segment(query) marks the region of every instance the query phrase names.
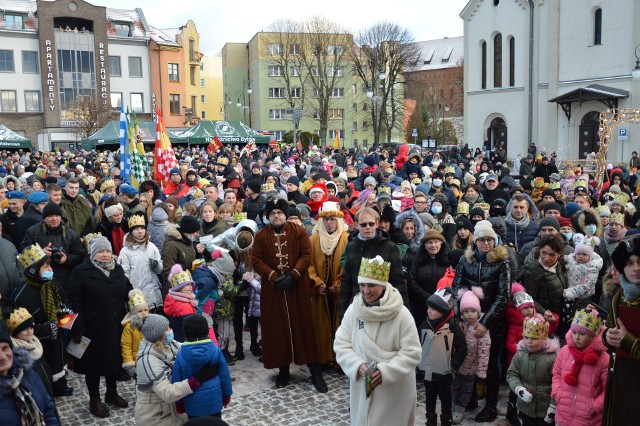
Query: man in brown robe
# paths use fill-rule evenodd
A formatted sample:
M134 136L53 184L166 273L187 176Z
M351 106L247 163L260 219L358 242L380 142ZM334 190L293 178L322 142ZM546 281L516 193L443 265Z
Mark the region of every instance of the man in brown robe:
M252 251L252 261L254 269L262 278L261 305L262 351L265 368L280 368L276 381L276 388L286 387L289 382L289 366L292 362L298 365L307 364L312 375L311 381L319 392L324 393L328 390L319 365L309 295L310 282L308 273L311 257L310 240L304 228L287 220L288 203L284 200L274 199L267 202L265 206L265 215L270 223L257 233Z

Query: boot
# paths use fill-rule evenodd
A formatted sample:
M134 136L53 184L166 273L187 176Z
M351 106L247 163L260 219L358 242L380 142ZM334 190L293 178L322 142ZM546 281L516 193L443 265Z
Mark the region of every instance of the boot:
M252 342L250 346L250 350L253 356L257 357L261 357L262 355L261 347L259 346L257 342Z
M276 388L282 388L286 387L289 383L290 375L289 370L289 366L287 366L279 369L279 373L276 379Z
M101 401L100 397L90 397L90 404L89 408L91 414L97 417L104 418L109 417L110 413L108 409Z
M435 413L426 413L426 426L437 426L437 414Z
M469 402L466 407L466 412L469 412L474 410L479 407L478 406L478 398L476 393L473 389L471 396L471 398Z
M74 387L69 387L67 382L66 377L63 377L58 380L53 382L52 388L53 396L55 397L72 396L74 391Z
M441 414L440 417L440 422L441 426L451 426L452 424L452 415L450 414Z
M497 415L497 409L495 404L486 403L484 408L476 416L474 421L478 423L491 422L496 419Z
M245 358L244 352L243 349L243 345L240 341L239 345L237 342L236 347L236 349L234 355L235 359L238 360L244 360Z
M455 405L452 412L452 424L456 425L460 423L464 420L465 416L465 407L464 407L460 405Z
M510 425L513 426L521 426L521 423L519 417L518 418L517 407L512 402L508 402L507 407L506 419L508 420Z
M318 364L313 364L309 367L311 374L311 381L319 393L324 393L328 392L328 388L323 378L322 371Z
M117 388L107 388L105 395L105 402L109 404L115 405L116 407L123 408L128 408L128 402L117 394Z

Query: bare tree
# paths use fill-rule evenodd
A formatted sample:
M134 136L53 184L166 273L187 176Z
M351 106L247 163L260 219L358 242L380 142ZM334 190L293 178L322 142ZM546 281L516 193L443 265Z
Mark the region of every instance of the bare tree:
M70 109L71 120L75 123L71 130L81 139L87 138L100 129L113 119L112 113L109 109L104 107L102 100L96 96L79 96L73 102Z
M352 51L352 59L355 65L356 74L360 79L371 96L371 118L374 131L374 147L380 143L380 134L383 129L388 142L391 140L393 130L403 128L404 122L404 95L399 85L403 84L402 75L406 67L415 63L419 55L419 50L413 41L410 31L395 23L381 22L359 32L355 40L356 45Z

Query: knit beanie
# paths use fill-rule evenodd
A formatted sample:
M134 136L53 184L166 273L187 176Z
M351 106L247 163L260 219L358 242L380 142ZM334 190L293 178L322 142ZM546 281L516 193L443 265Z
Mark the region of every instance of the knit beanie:
M473 240L475 243L477 239L485 237L490 237L497 241L497 236L490 222L486 220L482 220L476 223L474 233Z
M8 344L11 348L13 348L13 344L10 333L9 332L4 322L0 322L0 342L4 342Z
M142 324L140 330L145 340L150 343L154 343L161 339L166 331L169 327L169 322L167 318L163 316L155 314L150 314L142 320Z
M573 226L570 219L565 217L564 217L560 216L562 217L557 217L560 227L562 227Z
M286 183L288 184L292 184L299 188L300 185L300 181L298 177L294 175L293 175L289 177Z
M474 286L472 290L466 289L462 289L458 294L460 301L460 305L459 310L461 314L468 309L472 309L481 314L480 298L484 296L483 295L482 288Z
M247 182L247 188L248 188L254 193L260 193L261 185L260 186L260 181L256 179L252 179Z
M103 236L99 236L91 239L89 251L90 251L90 258L93 259L97 253L106 250L113 252L111 244L107 238Z
M63 215L62 210L59 205L53 202L48 202L50 203L46 204L42 211L42 218L44 219L49 216L57 215L62 217Z
M208 337L209 329L208 325L207 320L204 316L197 314L192 314L186 316L183 321L182 330L184 334L186 340L194 340L203 339Z
M434 293L428 298L426 303L427 307L429 307L438 311L445 315L449 313L453 306L454 300L455 300L452 289L452 288L448 286L438 290Z
M550 216L549 217L545 217L540 220L539 225L540 229L546 226L551 226L557 230L559 231L560 229L560 225L556 217Z
M512 285L512 291L511 289L512 297L512 302L519 311L528 307L533 307L535 311L535 304L531 296L526 292L524 287L518 282L514 282Z
M577 212L581 210L581 206L574 202L570 202L566 204L565 208L564 217L570 218Z
M456 219L456 228L457 230L462 229L466 229L473 233L474 229L473 225L470 220L464 217L460 217Z
M371 176L368 176L364 181L364 186L370 185L377 186L377 182L375 178Z
M586 237L581 234L575 234L573 238L575 243L574 254L585 254L592 257L594 253L594 247L599 245L600 241L599 238L594 236L590 237Z
M299 204L296 205L296 206L302 216L307 217L308 217L311 215L311 211L308 205L301 203Z
M562 212L562 208L560 204L556 202L550 202L545 205L543 210L544 212L545 213L550 210L556 210L560 212Z
M366 156L363 161L367 166L372 167L375 165L375 157L372 155L368 155L370 156Z
M471 209L469 217L472 218L477 215L482 217L486 217L485 216L484 210L478 207L473 207L475 208Z
M181 233L194 233L200 231L200 224L196 218L192 216L182 216L179 227Z
M224 277L228 277L232 275L235 270L235 264L233 259L229 253L218 249L213 252L211 256L211 262L209 263L209 267L217 272Z
M105 208L104 210L106 217L110 217L120 212L124 212L123 206L119 203L118 203Z

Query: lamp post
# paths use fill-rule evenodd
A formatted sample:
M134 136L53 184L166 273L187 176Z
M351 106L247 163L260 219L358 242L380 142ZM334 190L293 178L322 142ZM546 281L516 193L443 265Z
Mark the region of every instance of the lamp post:
M249 123L248 123L250 128L252 127L251 108L251 95L253 91L251 88L250 84L249 83L247 90L247 91L249 102L248 106L247 106L249 110Z
M445 125L444 127L445 119L445 112L447 112L449 111L449 107L446 105L444 105L442 112L442 122L441 124L442 128L442 132L441 145L443 144L445 137Z
M219 102L219 112L221 116L222 116L225 121L226 119L225 102Z
M635 54L636 60L635 67L632 72L632 78L635 79L640 79L640 44L638 44L635 49Z
M249 127L251 127L251 114L250 105L246 105L245 91L243 90L237 90L236 93L237 99L236 106L243 111L243 122L245 123L247 122L246 118L246 111L249 110ZM249 101L251 93L252 95L252 90L250 85L246 91L249 96ZM241 103L240 96L242 96L242 101ZM244 87L244 82L243 85Z

